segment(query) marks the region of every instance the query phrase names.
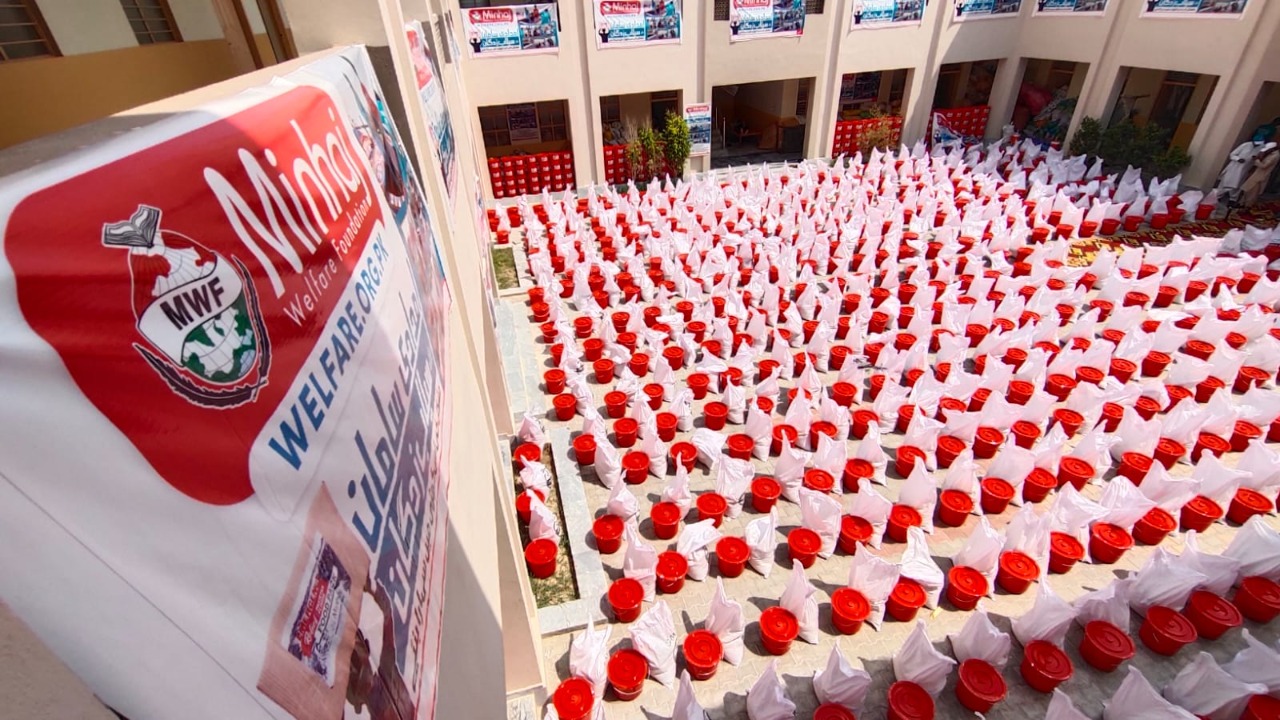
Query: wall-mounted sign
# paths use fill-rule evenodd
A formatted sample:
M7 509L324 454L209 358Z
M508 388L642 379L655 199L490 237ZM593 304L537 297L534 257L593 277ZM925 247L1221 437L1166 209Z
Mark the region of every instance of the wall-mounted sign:
M1101 14L1105 12L1109 0L1035 0L1037 13L1056 14L1070 13L1079 14Z
M914 25L919 25L922 21L926 7L926 0L853 0L851 19L851 30Z
M1017 16L1021 9L1022 0L954 0L953 18L958 21Z
M712 120L710 104L694 104L685 106L684 111L684 117L690 132L691 150L689 156L693 157L709 155L711 150Z
M681 36L681 19L679 3L675 0L593 0L597 47L603 49L624 47L635 47L648 44L664 44L679 43Z
M515 144L540 142L541 138L536 104L532 103L507 105L506 111L511 143Z
M337 51L264 85L182 112L0 183L0 222L9 292L0 304L3 409L0 469L6 479L0 542L25 551L5 554L6 602L109 704L126 716L253 720L370 717L432 718L435 711L445 561L449 410L446 390L449 294L424 199L363 47ZM124 638L145 642L148 683L137 683L137 668L118 660Z
M414 64L417 86L424 113L431 133L431 148L436 162L440 165L443 181L450 200L454 197L458 172L456 155L457 149L450 118L436 65L426 41L426 34L421 23L415 21L405 28L411 56Z
M553 4L532 4L463 9L464 27L473 57L481 57L519 53L558 52L558 33L557 6Z
M805 18L805 0L730 0L730 19L731 41L735 41L783 37L797 37L803 34Z
M1142 0L1145 4L1145 13L1153 14L1184 15L1241 15L1245 10L1248 0Z

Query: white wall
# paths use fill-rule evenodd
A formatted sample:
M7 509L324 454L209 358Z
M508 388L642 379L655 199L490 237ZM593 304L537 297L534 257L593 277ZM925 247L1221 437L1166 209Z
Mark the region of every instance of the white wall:
M168 0L171 11L184 41L192 41L218 39L223 38L224 34L211 0Z
M38 0L37 5L62 55L75 55L136 46L137 42L119 0Z

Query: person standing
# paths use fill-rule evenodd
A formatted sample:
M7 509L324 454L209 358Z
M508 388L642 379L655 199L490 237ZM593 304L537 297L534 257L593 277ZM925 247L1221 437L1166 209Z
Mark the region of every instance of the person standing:
M1241 186L1242 200L1242 205L1246 207L1252 207L1258 202L1270 179L1271 175L1280 161L1280 154L1277 150L1277 144L1272 142L1263 146L1255 158L1253 167L1247 178Z

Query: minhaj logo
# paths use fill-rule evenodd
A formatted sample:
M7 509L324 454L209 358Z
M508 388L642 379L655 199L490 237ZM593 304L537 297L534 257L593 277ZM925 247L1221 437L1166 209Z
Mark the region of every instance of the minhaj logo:
M270 345L255 289L244 266L237 260L230 261L180 233L160 229L161 210L142 204L129 220L104 225L102 239L104 246L126 248L132 282L132 303L137 329L145 342L133 346L173 391L195 405L226 410L253 401L266 382L270 363Z

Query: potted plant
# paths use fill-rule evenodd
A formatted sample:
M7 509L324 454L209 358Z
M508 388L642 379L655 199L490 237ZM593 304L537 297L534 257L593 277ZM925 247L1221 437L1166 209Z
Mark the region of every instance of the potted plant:
M660 136L666 172L678 178L683 176L685 166L691 150L691 139L688 124L682 115L668 110Z

